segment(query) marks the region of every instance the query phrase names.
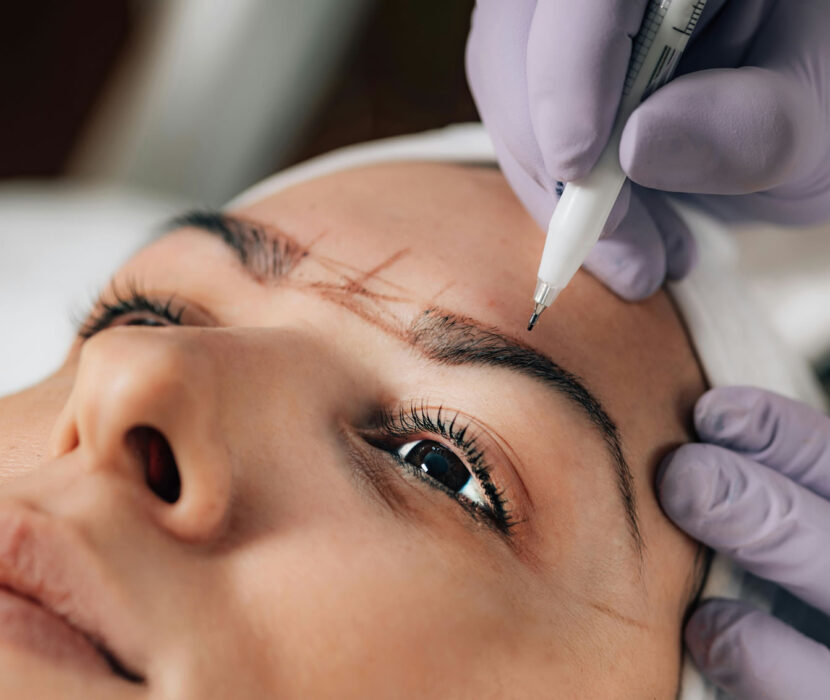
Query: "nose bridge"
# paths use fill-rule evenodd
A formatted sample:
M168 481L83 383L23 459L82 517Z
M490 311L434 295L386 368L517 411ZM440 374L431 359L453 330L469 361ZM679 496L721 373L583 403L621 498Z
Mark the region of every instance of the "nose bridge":
M126 327L110 331L89 340L82 350L70 403L74 404L78 430L85 433L84 438L100 452L106 452L113 446L106 444L111 440L121 441L110 429L114 424L126 427L142 424L174 430L177 424L194 421L209 409L212 386L209 358L198 349L192 338L180 333L167 333L160 331Z
M199 332L135 327L110 329L88 340L82 349L72 394L53 434L52 451L55 457L75 449L81 452L84 469L89 472L107 472L128 479L143 491L159 518L182 539L197 541L215 537L225 521L230 498L230 467L218 420L218 403L216 393L218 366L206 343L200 341ZM180 482L180 499L171 504L158 499L145 484L148 466L127 438L135 428L151 428L163 436L170 448Z
M354 350L345 352L334 342L317 331L310 331L288 324L279 327L236 330L217 340L215 351L225 370L219 375L216 390L225 411L237 410L247 415L247 423L253 427L263 418L273 427L274 419L300 409L306 413L335 410L351 404L356 393L368 389L372 379L352 357Z

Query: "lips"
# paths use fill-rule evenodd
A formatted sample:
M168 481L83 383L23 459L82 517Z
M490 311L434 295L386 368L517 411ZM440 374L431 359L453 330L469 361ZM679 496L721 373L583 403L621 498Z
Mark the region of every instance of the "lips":
M58 663L69 663L88 669L109 672L110 668L104 657L81 632L71 627L60 618L36 602L23 597L7 588L0 586L0 639L12 641L13 644L36 652Z
M127 617L125 604L118 598L115 587L108 585L99 561L91 553L82 539L71 527L25 507L2 505L0 509L0 624L7 623L0 635L42 652L54 659L70 656L78 663L91 667L104 661L115 674L133 683L143 683L143 679L130 662L141 657L136 641L130 638L136 628Z

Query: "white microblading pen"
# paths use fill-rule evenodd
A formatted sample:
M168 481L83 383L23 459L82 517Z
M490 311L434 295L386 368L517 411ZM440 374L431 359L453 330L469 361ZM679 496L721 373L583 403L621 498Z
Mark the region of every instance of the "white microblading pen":
M527 329L531 331L544 310L549 307L578 270L599 238L626 178L619 161L619 148L623 129L629 117L639 104L670 79L706 4L706 0L651 0L646 9L642 25L635 38L620 104L609 141L591 172L584 178L566 184L549 225L534 295L534 310Z

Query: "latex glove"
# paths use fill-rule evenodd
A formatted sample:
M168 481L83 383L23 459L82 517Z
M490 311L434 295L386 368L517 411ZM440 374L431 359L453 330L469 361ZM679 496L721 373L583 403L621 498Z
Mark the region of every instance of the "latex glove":
M710 0L678 68L678 77L648 98L630 117L621 139L621 166L638 187L622 192L605 232L615 234L597 244L585 266L623 298L636 299L650 295L667 279L681 278L695 262L695 248L688 230L651 189L708 195L697 199L712 211L729 220L763 219L779 223L802 224L830 219L830 26L829 0ZM578 179L588 174L609 137L627 67L632 37L638 31L647 0L477 0L466 53L469 83L507 179L534 218L545 229L558 199L556 182Z
M830 614L830 419L807 406L756 388L728 387L708 391L696 404L695 423L700 438L710 444L685 444L665 459L657 478L662 506L671 519L694 537L730 557L752 573L778 583L814 607ZM826 700L830 693L830 651L774 618L743 603L715 599L700 606L686 626L685 640L696 663L706 675L739 698L775 700Z

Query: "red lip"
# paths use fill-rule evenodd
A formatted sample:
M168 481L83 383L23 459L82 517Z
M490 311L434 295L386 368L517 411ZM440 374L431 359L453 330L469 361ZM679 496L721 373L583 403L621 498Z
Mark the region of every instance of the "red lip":
M54 658L71 654L88 665L94 660L89 657L93 647L115 673L133 682L143 682L143 678L126 661L141 656L135 641L129 638L136 628L126 617L126 606L117 597L114 586L107 586L99 561L93 556L80 536L71 526L24 507L3 505L0 509L0 588L10 589L17 597L0 591L0 616L4 613L17 622L17 630L8 629L8 636L28 646L44 650L43 637L53 639L56 645L49 654ZM17 595L34 602L19 600Z

